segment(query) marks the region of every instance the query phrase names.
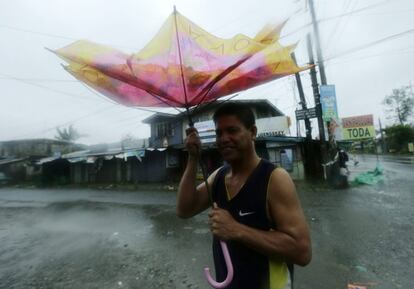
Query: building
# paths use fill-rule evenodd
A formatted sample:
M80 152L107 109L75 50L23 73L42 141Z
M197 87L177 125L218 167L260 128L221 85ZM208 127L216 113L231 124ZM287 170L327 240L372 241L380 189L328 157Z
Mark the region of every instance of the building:
M138 139L140 140L126 141L109 144L101 144L90 146L83 150L57 156L44 158L38 161L38 164L42 166L42 182L46 184L84 184L99 183L104 184L161 182L168 181L168 173L165 169L164 148L148 148L148 139Z
M75 150L73 144L49 140L28 141L21 143L17 140L14 147L8 143L0 147L9 159L0 160L0 169L3 162L8 162L10 168L21 161L27 167L37 168L41 183L46 185L61 184L80 184L103 183L111 184L122 183L136 184L143 183L175 183L179 181L184 170L187 159L187 153L184 146L186 136L185 132L189 122L188 115L184 112L177 114L156 113L142 121L150 126L151 135L149 139L133 140L126 140L118 143L79 147ZM258 136L256 140L256 150L261 157L269 160L273 163L286 169L291 175L293 179L305 179L305 168L303 158L305 147L303 138L289 136L290 119L267 100L231 100L227 102L240 102L247 103L252 109L255 115L258 129ZM212 119L214 112L223 101L217 101L212 103L203 105L191 111L192 119L199 132L203 146L202 158L208 174L224 164L215 144L215 125ZM202 179L201 169L198 177ZM27 165L29 158L31 166Z
M288 171L294 179L304 179L304 169L302 157L302 144L305 139L289 136L290 119L266 99L261 99L257 100L231 100L225 102L241 102L246 103L251 107L256 118L256 124L258 128L258 137L256 143L256 150L260 156L269 160L279 166L283 167ZM149 139L149 146L155 148L164 148L165 170L172 172L171 179L178 180L185 166L187 154L184 150L185 131L188 126L189 120L186 112L176 114L156 113L143 120L143 122L149 124L151 128L151 135ZM208 172L210 173L223 164L221 157L216 148L215 143L215 128L212 119L214 112L223 101L217 101L210 104L206 104L191 112L193 122L199 132L203 146L203 158Z
M21 140L0 141L0 158L15 157L21 158L22 157L41 157L67 153L77 150L83 146L81 145L66 141L50 139L25 139Z
M0 141L0 172L4 173L12 182L18 182L34 180L41 177L41 168L37 163L38 160L46 157L59 156L62 154L69 153L84 147L84 146L70 142L50 139L25 139L21 140Z

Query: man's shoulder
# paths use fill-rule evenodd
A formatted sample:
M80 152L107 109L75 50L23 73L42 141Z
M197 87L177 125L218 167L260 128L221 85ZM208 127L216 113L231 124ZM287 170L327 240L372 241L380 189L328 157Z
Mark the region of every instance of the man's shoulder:
M294 188L293 180L291 178L289 173L283 168L279 167L275 167L272 172L269 179L268 191L268 195L271 196L275 196L279 194L282 191L288 190L293 187Z
M211 173L209 177L208 176L209 183L213 184L216 180L218 176L222 173L225 168L225 166L220 166L220 167L215 170L215 171Z

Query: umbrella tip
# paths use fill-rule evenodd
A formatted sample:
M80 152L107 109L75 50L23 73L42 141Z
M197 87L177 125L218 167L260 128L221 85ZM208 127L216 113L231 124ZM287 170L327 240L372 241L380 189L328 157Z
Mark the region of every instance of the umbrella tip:
M176 6L175 4L173 7L174 14L175 13L177 13Z

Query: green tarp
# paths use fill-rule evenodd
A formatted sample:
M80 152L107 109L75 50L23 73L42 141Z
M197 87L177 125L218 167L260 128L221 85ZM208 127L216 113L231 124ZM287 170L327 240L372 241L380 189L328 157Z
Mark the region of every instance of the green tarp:
M353 184L356 185L362 185L366 184L369 185L373 185L383 180L383 169L378 163L376 167L374 170L365 172L360 174L353 180Z

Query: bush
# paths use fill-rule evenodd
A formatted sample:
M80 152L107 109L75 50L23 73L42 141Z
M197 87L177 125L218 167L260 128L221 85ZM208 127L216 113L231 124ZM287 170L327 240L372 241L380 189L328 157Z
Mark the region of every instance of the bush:
M414 128L409 125L404 125L398 124L400 125L394 125L390 127L385 128L384 130L386 134L386 141L389 152L390 151L400 152L403 153L408 151L408 142L414 142Z

